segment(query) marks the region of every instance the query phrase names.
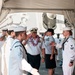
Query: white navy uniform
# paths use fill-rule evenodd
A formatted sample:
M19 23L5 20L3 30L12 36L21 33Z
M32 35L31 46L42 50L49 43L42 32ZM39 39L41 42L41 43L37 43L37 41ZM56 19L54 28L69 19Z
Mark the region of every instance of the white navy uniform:
M0 69L0 75L2 71L2 63L3 65L2 60L2 53L1 48L4 43L4 41L0 41L0 66L1 64Z
M7 37L6 41L4 42L4 45L2 46L2 75L4 75L4 68L5 68L4 63L6 61L7 75L8 75L8 72L9 72L8 68L9 68L9 56L10 56L10 48L14 39L10 36ZM5 59L4 58L5 57ZM4 61L4 60L6 60Z
M62 65L63 69L63 75L72 75L74 68L75 55L75 44L74 39L70 36L64 44L63 57L63 67ZM70 67L69 64L71 62L73 62L73 66ZM61 47L62 45L57 44L57 47Z
M74 64L73 65L73 66L69 67L69 64L72 60L74 62L75 58L75 43L73 38L71 37L68 38L68 39L64 44L63 57L63 71L64 75L72 75L74 69Z
M9 75L23 75L22 69L23 70L30 72L31 72L32 68L30 65L29 63L28 65L28 63L25 59L26 56L25 51L22 45L19 40L15 39L12 45L10 51L12 52L10 52L9 65ZM22 64L22 60L24 59L24 62Z

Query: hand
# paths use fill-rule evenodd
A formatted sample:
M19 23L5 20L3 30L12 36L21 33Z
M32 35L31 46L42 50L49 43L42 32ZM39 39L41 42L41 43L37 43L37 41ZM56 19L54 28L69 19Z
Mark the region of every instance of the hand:
M27 35L27 39L29 39L30 38L32 34L31 33Z
M73 67L73 63L69 63L70 68L72 65Z
M57 44L55 42L51 42L50 44L51 46L55 46Z
M40 75L39 72L36 72L32 75Z
M53 58L52 54L50 57L50 60L54 59Z
M31 72L32 75L40 75L37 69L33 68Z

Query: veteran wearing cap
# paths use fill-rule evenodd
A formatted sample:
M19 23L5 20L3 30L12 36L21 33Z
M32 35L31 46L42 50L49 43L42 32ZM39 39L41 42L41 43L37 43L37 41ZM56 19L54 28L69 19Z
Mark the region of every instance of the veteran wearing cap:
M63 51L63 67L62 65L63 69L63 75L72 75L73 73L74 68L75 54L75 44L74 40L72 36L72 32L70 27L67 27L63 28L63 34L65 38L62 44L58 45L60 44L55 45L60 48L62 47Z
M32 68L30 64L26 61L25 56L26 58L25 50L23 49L25 49L22 44L22 41L25 39L26 35L26 31L25 27L19 26L17 27L16 27L14 31L15 33L16 39L13 41L10 51L9 66L9 74L7 75L23 75L23 71L22 70L28 71L29 72L34 75L39 75L39 74L36 69ZM26 75L26 74L25 73L25 75Z
M27 57L28 63L30 63L32 67L33 67L39 70L40 64L40 60L41 60L40 56L41 48L41 40L39 36L37 34L37 30L39 29L35 28L33 28L29 31L32 32L28 35L28 39L27 39L25 47L27 51ZM31 75L33 74L29 74L27 75Z

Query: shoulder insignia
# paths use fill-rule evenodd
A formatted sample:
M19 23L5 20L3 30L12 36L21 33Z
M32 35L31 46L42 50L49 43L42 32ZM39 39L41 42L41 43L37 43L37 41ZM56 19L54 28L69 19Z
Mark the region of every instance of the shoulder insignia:
M74 48L72 44L70 48L72 51Z

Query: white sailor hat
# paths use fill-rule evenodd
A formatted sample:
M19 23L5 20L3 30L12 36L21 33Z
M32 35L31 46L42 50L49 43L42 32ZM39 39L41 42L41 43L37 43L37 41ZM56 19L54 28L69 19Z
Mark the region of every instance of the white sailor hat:
M33 28L29 31L33 32L37 32L38 28L34 27L36 28Z
M64 26L63 31L70 30L72 29L69 27L65 27Z
M8 31L15 31L13 30L17 27L13 26L9 26L8 29Z
M2 38L4 36L1 32L0 34L0 38Z
M7 28L3 28L2 31L8 31L8 29Z
M14 32L20 32L28 30L27 29L27 27L20 26L16 26L18 27L15 27Z

